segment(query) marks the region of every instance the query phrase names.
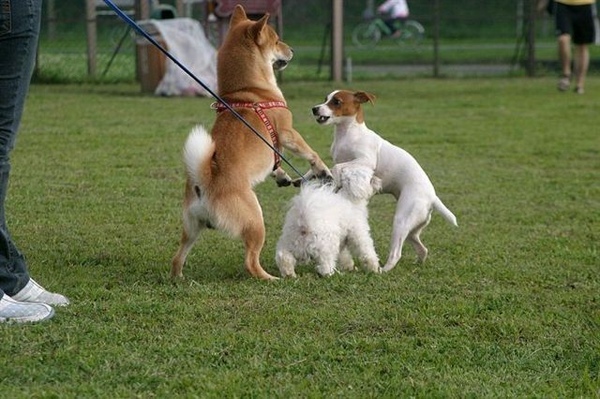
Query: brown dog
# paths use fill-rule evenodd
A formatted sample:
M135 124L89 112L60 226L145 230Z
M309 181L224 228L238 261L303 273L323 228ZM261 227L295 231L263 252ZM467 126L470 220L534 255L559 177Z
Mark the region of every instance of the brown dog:
M245 246L245 267L252 276L264 279L276 279L262 268L259 258L265 239L265 229L260 205L252 187L262 181L273 171L279 185L288 185L291 179L279 166L278 156L231 112L221 104L216 104L217 116L210 135L199 125L189 135L184 148L184 158L187 170L187 178L183 208L183 230L180 246L172 261L171 276L182 276L182 270L187 256L202 229L214 227L242 239ZM218 53L217 68L219 95L229 104L272 145L279 150L285 148L310 162L311 169L304 177L331 177L330 171L315 151L308 146L300 135L292 126L292 114L286 107L283 95L277 84L274 71L284 69L293 56L293 50L280 40L273 28L267 25L268 15L255 22L248 19L242 6L238 5L233 12L228 33Z

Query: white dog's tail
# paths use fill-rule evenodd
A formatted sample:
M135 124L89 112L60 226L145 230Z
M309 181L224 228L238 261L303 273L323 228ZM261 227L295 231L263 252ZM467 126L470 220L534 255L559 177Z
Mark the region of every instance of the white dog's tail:
M442 202L439 198L440 197L436 197L436 199L433 205L434 209L440 213L448 222L455 226L459 226L457 224L457 220L455 216Z
M183 151L183 156L188 176L196 185L205 186L210 179L211 175L210 161L214 153L215 147L214 143L210 135L203 126L199 125L192 129L185 143Z

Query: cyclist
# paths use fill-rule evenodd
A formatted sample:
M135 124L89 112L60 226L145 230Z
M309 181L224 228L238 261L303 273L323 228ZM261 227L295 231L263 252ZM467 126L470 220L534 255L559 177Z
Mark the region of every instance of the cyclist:
M401 34L401 32L397 30L395 22L399 21L403 22L407 20L409 15L409 10L408 5L406 0L387 0L379 6L377 10L381 14L389 14L389 18L383 20L390 29L392 33L391 36L395 38L399 37Z

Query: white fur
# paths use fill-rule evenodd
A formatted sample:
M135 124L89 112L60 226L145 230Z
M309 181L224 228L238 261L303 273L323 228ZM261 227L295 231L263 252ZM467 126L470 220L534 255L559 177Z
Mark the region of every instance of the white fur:
M201 192L205 190L206 183L204 182L199 174L199 168L214 151L214 142L211 136L202 125L197 125L192 129L187 138L183 150L183 158L187 173L190 179ZM198 231L198 228L192 225L201 221L226 233L233 237L239 237L242 233L239 225L232 223L230 218L224 217L222 213L215 211L214 206L208 199L206 195L199 195L194 197L189 207L183 209L184 215L183 220L186 231Z
M197 168L206 157L213 152L214 143L210 135L202 125L196 125L189 134L186 140L183 151L183 157L188 175L196 184L200 184Z
M382 271L390 271L400 261L403 243L408 239L416 251L420 260L424 262L428 251L420 239L420 234L430 221L432 210L436 210L450 223L457 227L456 217L437 196L434 188L428 176L413 156L406 151L392 144L367 127L365 123L357 121L356 114L343 116L335 114L328 104L336 98L345 99L351 92L335 91L328 95L327 100L313 108L313 113L318 123L334 125L334 138L331 148L331 154L336 166L342 168L357 163L369 166L382 181L382 192L394 195L397 201L390 247L390 253Z
M332 169L335 184L323 184L317 181L312 181L303 185L299 194L293 198L291 207L286 216L282 234L277 244L276 261L282 277L296 277L295 270L296 263L305 263L311 260L316 261L316 271L323 276L331 276L338 269L351 271L354 267L352 253L358 257L366 269L375 272L379 272L379 262L370 233L367 207L368 201L381 187L381 181L373 176L373 172L369 167L355 166L342 169L338 168Z

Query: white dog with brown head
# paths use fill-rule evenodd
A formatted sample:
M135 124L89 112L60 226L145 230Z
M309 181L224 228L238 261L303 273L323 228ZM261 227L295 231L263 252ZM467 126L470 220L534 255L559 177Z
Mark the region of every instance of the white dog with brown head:
M331 148L331 154L337 168L350 166L356 163L367 165L373 169L376 176L382 180L382 192L394 195L397 201L389 255L382 271L388 271L394 268L401 257L402 247L406 239L412 244L420 260L425 261L428 251L420 239L420 234L430 221L432 210L438 211L447 221L456 226L456 216L440 201L428 176L413 156L406 151L392 144L367 127L361 105L368 102L374 103L375 96L365 92L354 92L343 90L338 90L329 94L324 103L314 106L312 112L318 124L334 125L334 139Z
M357 257L366 270L380 272L379 262L370 233L367 205L369 200L381 187L381 180L373 175L373 168L357 164L341 168L334 167L332 171L334 182L325 184L313 180L303 185L299 194L293 198L291 207L286 216L282 234L277 244L276 262L283 277L296 277L295 269L296 263L304 263L312 260L316 262L317 272L323 276L330 276L337 270L350 270L354 268L353 254Z

